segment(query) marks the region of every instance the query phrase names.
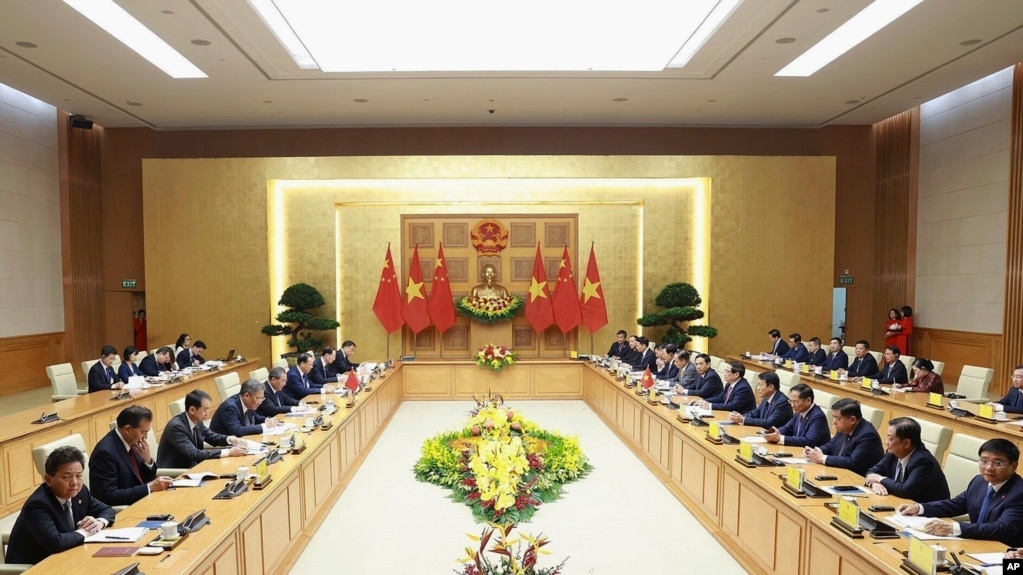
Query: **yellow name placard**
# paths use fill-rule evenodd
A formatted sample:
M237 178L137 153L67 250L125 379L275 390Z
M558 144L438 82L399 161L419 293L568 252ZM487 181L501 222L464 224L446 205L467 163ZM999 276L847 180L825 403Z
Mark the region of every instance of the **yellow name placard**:
M858 528L859 524L859 516L860 510L854 499L850 497L843 497L839 499L838 516L841 521L851 528Z
M936 551L926 542L911 536L909 543L909 554L908 559L913 565L927 573L933 574L936 573Z
M786 484L792 489L798 491L802 490L802 486L805 472L803 469L793 466L787 467Z
M739 452L740 458L747 462L753 462L753 452L752 445L744 440L740 442Z
M792 364L792 360L785 360L785 362L784 364L786 368L791 368Z
M721 431L720 424L715 421L711 421L709 425L708 435L712 438L716 439L720 439L721 435Z
M863 377L861 384L861 388L867 390L868 390L872 389L873 381L873 380L867 377Z
M810 371L810 365L808 364L803 364L802 367L802 372L805 373L809 373Z
M266 477L268 470L268 465L267 458L263 457L255 468L255 473L257 477Z
M571 352L570 350L570 358L574 359L578 359L578 353L576 350L572 350Z
M994 419L994 413L993 406L984 404L980 404L978 407L978 417L989 419Z
M929 393L928 404L938 406L942 406L942 395L939 393L935 393L931 392L933 393Z
M839 379L839 372L836 370L831 370L829 373L829 378L835 380Z

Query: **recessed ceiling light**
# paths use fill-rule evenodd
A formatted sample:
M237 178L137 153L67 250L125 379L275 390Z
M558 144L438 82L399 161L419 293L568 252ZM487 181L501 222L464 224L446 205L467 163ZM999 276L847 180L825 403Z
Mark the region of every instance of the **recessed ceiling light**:
M971 46L976 45L981 43L983 41L980 39L968 39L970 40L966 40L959 43L960 46Z
M176 13L172 10L166 9L162 10L161 9L161 13L168 15L170 15Z
M700 25L686 41L678 52L668 65L668 68L682 68L688 63L710 38L731 15L743 0L723 0L716 4Z
M210 46L211 42L207 40L201 39L193 39L192 41L191 39L191 44L198 46Z
M272 103L272 100L263 100L264 105L265 104L269 104Z
M628 100L628 98L622 97L617 97L612 99L613 102L627 102Z
M708 99L707 102L710 103L716 103L717 101L717 99Z
M797 40L796 39L792 37L782 37L784 38L780 38L775 41L778 44L789 44L793 43Z
M924 0L876 0L870 4L831 33L778 72L774 76L806 77L813 74L874 34L922 2Z
M249 4L256 12L296 63L302 69L319 69L320 67L296 33L292 27L284 17L273 0L249 0Z
M364 98L356 98L352 100L354 101L352 102L359 103L368 103L369 100Z
M25 48L36 48L39 46L36 44L31 42L25 41L18 41L15 45Z
M130 106L137 107L139 107L143 105L141 102L126 100L126 104Z
M111 0L64 0L64 2L151 63L173 78L207 78L208 76L120 6Z
M817 13L825 13L830 11L830 8L821 8L816 10Z
M861 102L861 100L857 99L853 99L845 101L845 104L852 105L857 104Z

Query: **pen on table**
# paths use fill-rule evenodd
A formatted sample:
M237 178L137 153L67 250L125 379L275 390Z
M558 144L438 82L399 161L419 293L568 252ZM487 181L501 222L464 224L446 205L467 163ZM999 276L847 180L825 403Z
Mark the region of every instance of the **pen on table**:
M115 536L107 535L108 536L104 536L104 538L109 540L126 541L131 541L132 539L128 537Z
M169 553L163 557L159 562L161 562L165 561L171 557L171 554Z

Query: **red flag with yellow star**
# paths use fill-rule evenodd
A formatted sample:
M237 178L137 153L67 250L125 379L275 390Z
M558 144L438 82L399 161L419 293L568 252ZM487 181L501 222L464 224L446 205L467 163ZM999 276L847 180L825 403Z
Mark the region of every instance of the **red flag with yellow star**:
M554 323L554 318L549 289L547 285L546 275L540 251L540 247L537 243L537 247L532 276L524 314L536 332L542 332Z
M641 380L642 387L645 389L651 388L654 384L654 378L649 367L649 365L645 370Z
M590 332L594 332L608 323L607 312L603 289L602 289L593 245L591 243L591 249L580 300L580 307L582 322Z
M430 321L424 281L418 253L418 246L415 246L405 292L402 314L406 323L413 333L417 334L430 325Z
M442 333L455 324L456 316L442 245L438 248L437 261L433 273L433 286L427 305L430 318L437 329L438 333Z
M375 300L372 309L387 333L391 333L401 327L405 322L402 316L402 301L389 244Z
M554 317L561 331L565 333L578 326L581 321L580 305L568 250L566 245L564 249L554 294L551 299Z

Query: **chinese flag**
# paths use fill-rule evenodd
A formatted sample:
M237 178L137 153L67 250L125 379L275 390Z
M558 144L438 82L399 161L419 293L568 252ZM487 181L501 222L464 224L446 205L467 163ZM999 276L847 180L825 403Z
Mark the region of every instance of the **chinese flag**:
M433 288L427 304L429 315L438 332L442 333L456 323L456 317L442 244L438 248L437 262L433 272Z
M528 299L525 306L525 315L536 332L541 332L554 323L554 315L539 245L537 247Z
M345 382L345 387L354 393L358 389L359 385L359 380L355 373L354 368L348 372L349 374Z
M565 333L578 326L581 321L580 306L568 251L565 245L560 265L555 292L552 297L552 306L556 322L563 333Z
M590 332L594 332L608 323L607 312L603 291L600 282L599 273L592 244L580 299L580 307L582 322Z
M406 322L402 317L402 305L401 296L389 244L386 257L373 307L373 311L382 325L388 333L394 332Z
M430 325L430 320L424 282L418 252L418 246L415 246L403 303L403 316L406 323L413 333L417 334Z
M654 379L648 366L645 370L641 380L642 387L645 389L648 389L654 385Z

